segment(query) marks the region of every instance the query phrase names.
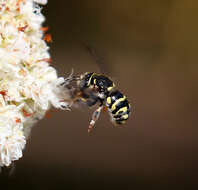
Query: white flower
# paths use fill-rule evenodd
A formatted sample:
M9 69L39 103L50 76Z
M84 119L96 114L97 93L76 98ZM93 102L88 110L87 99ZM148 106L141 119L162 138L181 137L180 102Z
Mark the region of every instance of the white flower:
M1 20L0 25L0 166L9 166L11 162L20 158L30 132L32 127L38 120L43 118L46 112L52 105L57 108L66 109L68 108L68 103L65 99L67 92L67 89L60 85L65 81L63 78L58 78L55 69L49 65L50 56L48 52L49 48L43 39L44 35L41 29L42 23L45 19L41 12L41 8L35 3L46 4L48 0L0 0L0 16Z
M21 122L19 118L15 117L15 120L9 116L1 116L0 119L0 153L1 151L0 158L0 166L8 166L10 165L12 161L17 160L22 157L22 150L24 149L26 142L25 137L23 133L22 127L23 127Z
M47 0L33 0L36 2L40 4L44 4L43 5L47 3Z

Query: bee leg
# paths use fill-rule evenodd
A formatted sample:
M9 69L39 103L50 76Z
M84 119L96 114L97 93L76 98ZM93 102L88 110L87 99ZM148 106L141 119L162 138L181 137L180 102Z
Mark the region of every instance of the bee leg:
M66 86L71 83L71 80L72 82L74 78L73 73L73 68L71 72L71 73L68 77L64 78L64 82L59 85L64 86Z
M62 86L66 86L66 87L74 81L76 81L80 80L80 76L74 76L70 75L69 77L65 78L63 83L59 84Z
M92 119L89 125L88 129L88 133L91 131L99 117L102 109L103 109L103 105L99 107L94 111L94 112L92 116Z
M99 98L98 98L100 102L100 105L98 106L103 106L104 100L105 99Z

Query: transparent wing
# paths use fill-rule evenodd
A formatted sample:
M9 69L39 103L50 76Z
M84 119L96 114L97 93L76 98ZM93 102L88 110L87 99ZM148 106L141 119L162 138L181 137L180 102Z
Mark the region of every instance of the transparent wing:
M99 56L98 53L97 51L96 53L96 49L92 46L87 44L87 43L84 42L82 43L83 45L94 60L95 62L98 66L101 73L102 74L107 74L107 75L111 74L112 69L111 68L110 64L107 63L107 61L105 61L103 56Z

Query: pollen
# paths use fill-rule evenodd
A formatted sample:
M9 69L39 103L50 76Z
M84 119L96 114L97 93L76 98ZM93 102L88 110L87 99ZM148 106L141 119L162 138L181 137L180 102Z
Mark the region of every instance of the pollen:
M45 34L43 40L44 40L49 43L52 42L52 38L51 34Z
M33 113L29 113L23 108L22 110L24 117L30 117L34 114Z
M15 122L16 120L16 123L20 123L21 121L21 119L20 118L16 118Z
M29 25L26 25L22 27L18 27L18 31L24 32L25 30L28 26Z
M48 31L49 29L49 27L41 27L40 30L44 32Z
M0 90L0 94L4 97L7 95L7 91L6 90L2 90L1 92Z

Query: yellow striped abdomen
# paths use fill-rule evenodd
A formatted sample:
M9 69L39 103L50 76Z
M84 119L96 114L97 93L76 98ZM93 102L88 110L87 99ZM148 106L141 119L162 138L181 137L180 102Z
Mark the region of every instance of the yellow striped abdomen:
M108 96L106 100L106 104L111 115L113 122L115 122L117 124L121 124L125 123L128 118L131 111L130 109L130 105L127 99L120 91L116 90L116 91L111 92Z

